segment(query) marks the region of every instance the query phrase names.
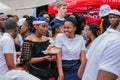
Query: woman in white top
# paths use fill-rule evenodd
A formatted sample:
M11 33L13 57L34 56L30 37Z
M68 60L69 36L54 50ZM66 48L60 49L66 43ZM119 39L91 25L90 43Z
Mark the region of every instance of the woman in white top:
M85 57L85 45L83 37L80 34L82 29L80 19L78 15L74 14L72 15L70 15L66 20L64 24L63 31L64 29L64 33L59 33L56 37L55 42L55 46L60 49L60 51L57 55L57 63L58 71L59 77L58 75L58 80L79 80L78 75L77 77L77 72L80 65L84 59Z

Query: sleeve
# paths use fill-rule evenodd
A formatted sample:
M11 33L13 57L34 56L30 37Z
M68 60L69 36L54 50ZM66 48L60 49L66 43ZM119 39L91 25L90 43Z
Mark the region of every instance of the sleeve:
M3 42L3 53L6 54L13 54L15 49L15 44L13 40L11 39L5 39Z
M55 46L59 48L62 48L62 35L60 34L58 34L55 39Z
M21 61L22 62L30 60L32 51L31 52L32 47L32 43L30 43L30 42L25 40L23 44L21 57L20 59Z
M100 60L99 69L100 70L104 70L112 73L118 75L116 76L120 76L120 43L115 43L111 45L108 46L108 48L107 46L105 50L101 56L102 56Z
M83 39L82 42L82 49L80 50L86 50L85 44L85 40L82 38Z

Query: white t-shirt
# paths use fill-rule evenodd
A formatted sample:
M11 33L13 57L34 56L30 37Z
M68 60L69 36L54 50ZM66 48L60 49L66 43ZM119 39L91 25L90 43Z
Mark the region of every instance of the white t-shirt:
M56 37L55 42L55 46L59 48L62 48L62 60L76 60L80 59L80 56L81 50L85 50L85 45L83 37L79 35L75 35L75 38L71 39L67 37L64 33L59 33Z
M115 74L119 77L120 77L120 32L117 31L110 28L108 29L107 30L107 31L96 39L94 40L91 46L88 51L87 58L87 63L84 74L83 73L83 77L82 80L97 80L98 71L101 70L107 71Z
M41 80L36 77L24 71L18 70L11 70L7 72L4 76L4 77L9 78L6 80Z
M2 37L1 33L0 35L0 39Z
M3 75L4 74L9 70L7 66L4 54L7 53L15 55L14 56L14 62L16 65L16 54L15 47L14 40L8 33L4 33L3 37L1 37L0 42L0 75Z

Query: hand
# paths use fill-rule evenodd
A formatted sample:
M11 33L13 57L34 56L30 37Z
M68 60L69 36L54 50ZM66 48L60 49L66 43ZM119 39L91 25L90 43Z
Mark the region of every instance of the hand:
M52 61L56 61L57 58L56 55L51 55L52 57Z
M64 76L60 75L62 76L58 76L58 80L64 80Z
M46 55L45 58L46 60L51 61L53 60L51 55Z

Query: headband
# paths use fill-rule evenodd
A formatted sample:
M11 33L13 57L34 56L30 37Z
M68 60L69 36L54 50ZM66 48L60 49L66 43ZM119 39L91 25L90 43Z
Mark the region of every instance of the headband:
M41 23L45 23L46 21L43 17L39 17L34 19L32 24L34 28L35 27L38 27Z

